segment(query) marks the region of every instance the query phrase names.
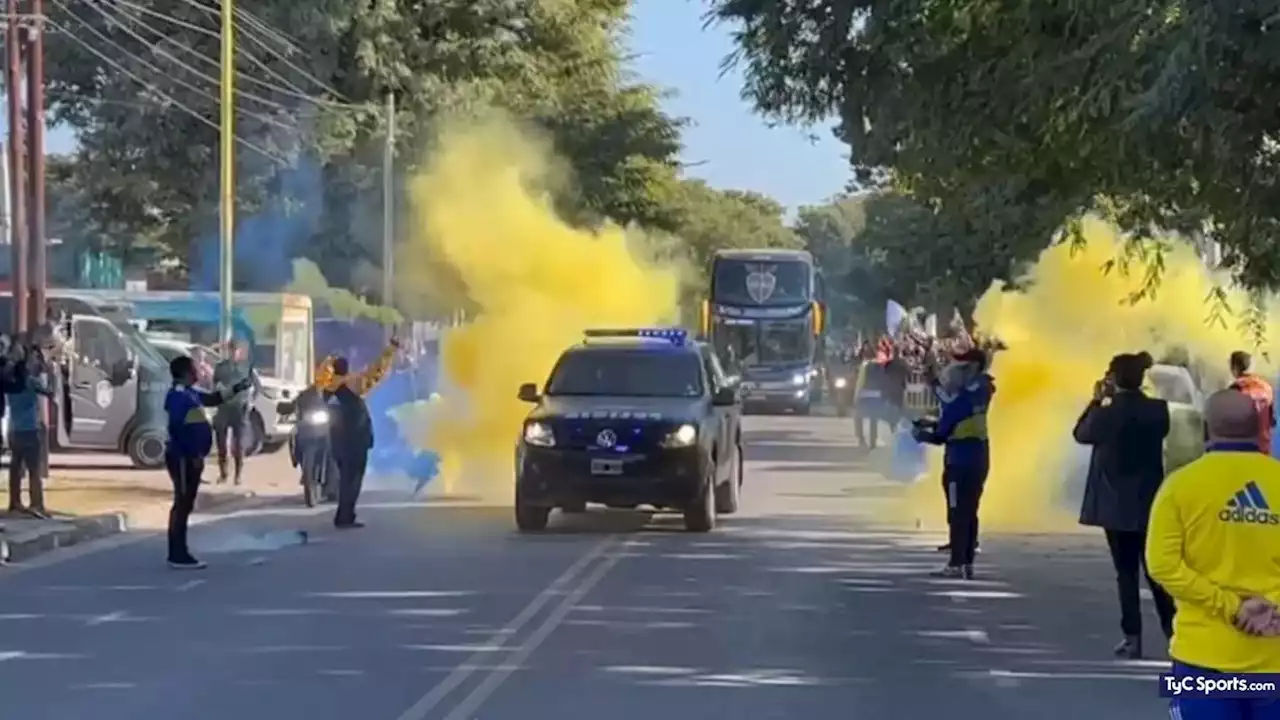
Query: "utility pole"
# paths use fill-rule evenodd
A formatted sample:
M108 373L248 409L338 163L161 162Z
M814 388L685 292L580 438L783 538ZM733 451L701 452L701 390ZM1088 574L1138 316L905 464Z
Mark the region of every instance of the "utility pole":
M0 140L0 156L4 156L4 161L0 161L0 208L0 226L3 232L3 244L11 246L13 229L10 213L10 183L9 178L8 147L7 141Z
M383 177L383 239L382 250L383 272L382 304L387 307L394 307L394 213L395 209L394 184L394 164L396 133L396 109L394 92L388 92L386 100L386 128L384 142ZM388 329L388 334L394 337L394 329Z
M45 218L45 150L44 131L45 127L44 48L43 0L31 0L32 23L28 28L28 87L27 128L30 134L29 155L30 172L29 247L31 266L30 288L31 304L31 329L41 328L47 320L47 254Z
M9 178L10 214L12 222L11 245L11 278L15 333L25 333L29 328L28 323L29 279L28 275L27 228L25 213L25 197L27 190L24 168L24 143L22 101L23 96L21 47L22 43L22 17L18 0L7 0L6 39L7 58L6 65L6 90L8 105L9 141Z
M221 154L220 165L220 335L222 342L229 342L233 336L232 306L233 302L234 225L235 221L234 84L234 23L233 0L221 0L221 57L220 108L221 112L220 133Z

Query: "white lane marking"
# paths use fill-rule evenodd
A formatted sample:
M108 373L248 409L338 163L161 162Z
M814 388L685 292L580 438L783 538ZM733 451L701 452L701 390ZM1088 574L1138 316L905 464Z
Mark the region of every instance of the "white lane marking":
M500 630L492 634L483 645L487 647L502 647L507 639L529 624L542 609L593 562L617 543L617 536L610 536L603 539L577 560L530 602L513 620ZM424 720L449 694L463 683L489 660L489 650L471 655L455 667L453 671L409 708L402 713L397 720Z
M90 618L85 622L86 626L95 626L123 621L128 614L124 611L117 611Z
M207 581L203 579L197 579L186 582L175 589L176 592L187 592L205 583Z
M623 557L625 553L612 553L609 558L602 562L567 596L555 608L538 628L516 649L504 661L501 668L492 672L446 716L444 720L469 720L482 704L495 692L517 667L523 666L528 659L565 619L580 600L588 594Z

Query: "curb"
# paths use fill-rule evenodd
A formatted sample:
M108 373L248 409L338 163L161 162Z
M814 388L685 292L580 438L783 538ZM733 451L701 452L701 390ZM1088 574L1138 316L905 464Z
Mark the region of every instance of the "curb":
M61 549L89 543L130 532L129 513L117 512L102 515L74 518L62 527L40 529L10 537L0 534L0 566L18 565L35 557ZM198 497L194 513L221 515L248 509L271 506L286 500L287 496L232 495L228 496L208 495Z
M123 513L112 514L75 519L64 527L36 531L12 538L0 537L0 563L14 563L23 561L44 553L89 542L128 531L127 516Z

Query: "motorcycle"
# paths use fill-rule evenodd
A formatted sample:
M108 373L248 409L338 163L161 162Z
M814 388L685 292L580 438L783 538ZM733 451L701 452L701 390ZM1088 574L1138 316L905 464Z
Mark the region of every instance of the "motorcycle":
M327 408L313 408L303 413L295 421L294 429L289 441L290 453L294 467L301 468L300 480L303 490L304 505L311 507L336 499L337 469L330 449L329 428L330 417ZM281 402L277 408L283 416L297 411L295 404Z
M855 389L854 373L838 373L832 380L832 394L835 404L837 417L850 417L852 409Z

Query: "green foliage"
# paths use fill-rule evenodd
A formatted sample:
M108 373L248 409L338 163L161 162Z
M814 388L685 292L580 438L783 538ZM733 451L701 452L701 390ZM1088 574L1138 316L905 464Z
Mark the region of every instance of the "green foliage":
M712 18L732 24L746 78L744 94L764 114L783 121L838 121L837 134L850 145L859 183L894 183L957 227L984 257L1027 260L1044 247L1055 227L1087 210L1115 218L1138 242L1157 229L1209 234L1224 245L1226 261L1249 287L1273 288L1280 284L1280 170L1274 140L1280 130L1280 85L1272 82L1280 65L1280 48L1272 41L1277 20L1272 3L1142 2L1135 0L1078 0L1068 3L1027 0L919 0L885 3L862 0L801 0L784 4L759 0L713 0Z
M660 111L658 90L628 79L621 40L629 4L626 0L524 3L507 0L441 0L434 2L339 3L334 0L247 0L237 3L237 171L239 215L247 218L282 193L288 174L299 161L319 167L320 192L292 201L323 206L317 232L292 250L316 261L330 281L353 285L357 268L381 265L380 236L355 230L377 225L381 203L381 164L385 94L396 92L400 174L410 173L442 116L495 105L548 131L574 174L562 201L567 215L588 224L606 218L674 230L677 220L669 199L676 181L680 123ZM76 129L82 146L77 158L86 187L105 200L88 204L88 214L122 244L135 237L156 237L178 261L190 259L189 242L216 227L218 199L218 4L210 0L141 0L123 5L50 0L49 13L55 28L47 43L48 100L52 117Z
M311 296L314 303L327 307L334 317L341 320L371 320L384 325L394 325L402 323L405 319L395 309L371 304L348 290L330 286L320 268L313 262L303 259L293 261L293 279L285 289L285 292Z
M980 237L948 223L944 217L906 195L890 191L862 192L825 205L800 208L795 230L820 263L827 277L834 322L864 328L877 328L882 325L886 301L894 300L908 307L923 306L947 318L955 307L967 313L981 293L997 278L1012 273L1012 269L974 250L991 239Z

